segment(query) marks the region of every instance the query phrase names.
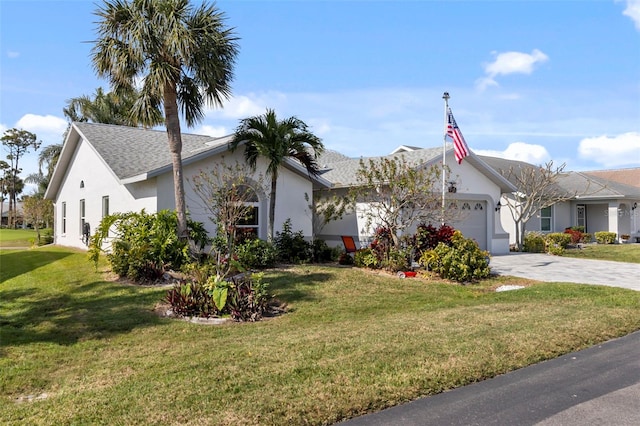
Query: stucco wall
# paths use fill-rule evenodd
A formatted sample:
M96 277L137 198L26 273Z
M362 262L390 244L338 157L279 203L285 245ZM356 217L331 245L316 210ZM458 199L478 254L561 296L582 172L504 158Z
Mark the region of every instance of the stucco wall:
M85 221L90 224L92 235L102 218L103 197L109 196L109 213L132 211L138 211L145 208L152 213L155 209L154 186L150 183L132 185L128 188L119 184L114 176L91 147L85 141L80 141L63 181L55 202L55 243L66 246L79 247L85 247L82 241L80 209L80 200L85 199ZM62 228L62 206L66 201L66 233ZM129 189L143 196L139 198L134 197ZM81 189L81 182L85 185Z

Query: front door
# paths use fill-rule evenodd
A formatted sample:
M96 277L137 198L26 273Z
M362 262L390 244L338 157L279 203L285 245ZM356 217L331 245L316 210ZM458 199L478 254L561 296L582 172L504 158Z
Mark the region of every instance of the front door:
M585 205L577 205L576 225L584 228L584 232L587 232L586 225L587 225L586 220L586 209Z

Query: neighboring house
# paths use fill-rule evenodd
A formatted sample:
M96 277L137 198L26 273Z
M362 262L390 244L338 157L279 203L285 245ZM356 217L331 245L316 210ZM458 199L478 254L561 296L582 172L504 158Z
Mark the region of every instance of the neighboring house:
M460 165L456 163L452 146L447 146L445 161L450 170L450 176L446 185L445 202L446 208L455 210L459 220L448 224L460 230L466 236L475 240L483 250L487 250L494 254L503 254L509 251L509 236L502 228L496 208L502 194L514 191L513 185L485 163L481 158L471 152ZM355 211L344 216L342 220L331 222L323 228L318 237L333 245L340 241L342 235L357 237L361 247L371 241L373 229L366 229L366 219L364 213L368 206L364 203L359 203ZM333 183L332 190L343 194L351 187L357 184L357 172L360 166L360 158L348 158L330 150L320 158L319 163L323 170L322 177ZM390 154L388 158L403 156L408 163L424 167L441 164L443 151L443 147L426 149L407 146L401 146ZM435 191L441 191L441 183L437 181ZM385 157L374 157L374 161ZM440 209L440 205L434 207Z
M640 237L640 210L636 208L640 203L640 167L623 171L563 172L559 177L557 184L570 199L540 210L537 215L526 223L524 231L536 231L545 233L556 232L563 232L567 227L582 226L587 233L593 234L600 231L615 232L620 242L622 235L626 234L632 237L630 241L634 242L636 236ZM534 167L530 164L512 160L483 156L482 159L501 174L507 175L510 167L517 168L523 164ZM510 243L515 244L515 226L509 208L501 208L501 224L511 237Z
M0 220L0 226L4 227L8 226L9 218L9 204L8 199L9 198L1 200L2 206ZM17 226L22 228L24 225L23 202L17 200L16 207L16 220Z
M82 232L85 223L89 223L92 233L105 215L118 212L137 211L144 209L149 213L175 208L172 167L166 132L129 127L89 123L72 123L45 197L54 201L55 243L66 246L83 247ZM187 209L191 219L204 223L210 233L215 235L215 226L209 219L210 214L205 210L200 199L194 192L188 180L202 170L210 169L218 163L244 163L244 152L242 146L232 154L228 147L230 136L220 138L183 134L183 169ZM310 237L312 230L312 220L305 194L311 195L314 189L330 186L324 179L310 177L304 167L292 160L286 160L279 174L274 230L279 231L286 220L291 219L292 229ZM254 187L256 198L253 205L257 214L254 223L244 225L253 227L260 238L266 239L269 196L268 189ZM255 176L266 173L265 161L259 161Z

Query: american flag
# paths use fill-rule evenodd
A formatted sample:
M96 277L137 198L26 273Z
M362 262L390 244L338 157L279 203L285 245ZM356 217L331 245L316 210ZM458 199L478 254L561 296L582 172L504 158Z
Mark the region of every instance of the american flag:
M448 108L447 115L447 125L446 134L452 138L453 140L455 157L459 165L465 157L469 155L469 149L465 140L455 120L450 108Z

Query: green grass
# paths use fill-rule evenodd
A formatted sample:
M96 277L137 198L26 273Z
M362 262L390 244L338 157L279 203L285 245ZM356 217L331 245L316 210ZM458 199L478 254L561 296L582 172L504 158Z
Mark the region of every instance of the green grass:
M24 251L2 251L0 257L0 416L4 424L194 424L236 425L329 424L493 376L601 342L640 329L640 292L608 287L533 282L504 276L475 285L460 286L431 280L397 278L353 269L328 266L302 266L270 271L266 277L277 297L288 305L288 314L254 324L200 325L156 316L152 310L166 290L105 281L103 274L95 272L83 253L53 247ZM524 290L496 293L491 290L500 284L527 284Z
M585 246L581 249L566 249L564 256L579 258L594 259L617 261L633 263L640 263L640 244L590 244Z
M0 228L0 247L29 247L32 245L32 241L36 239L36 231L29 229L10 229Z

